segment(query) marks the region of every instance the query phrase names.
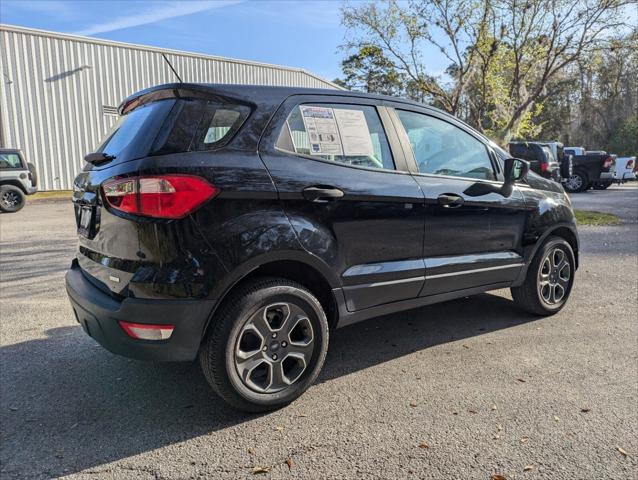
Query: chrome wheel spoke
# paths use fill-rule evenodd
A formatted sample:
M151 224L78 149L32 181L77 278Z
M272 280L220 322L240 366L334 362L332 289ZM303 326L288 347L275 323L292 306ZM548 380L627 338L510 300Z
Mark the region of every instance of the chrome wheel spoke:
M288 354L295 355L302 358L308 362L311 358L314 347L313 342L306 344L294 343L290 343L288 350Z
M554 268L558 268L562 264L565 259L565 255L563 251L559 249L557 249L553 251L552 258L552 265Z
M264 317L264 312L262 308L258 312L254 313L250 319L244 327L243 331L251 329L259 333L262 339L266 339L270 336L271 332L270 326L267 322Z
M565 293L565 289L559 284L555 284L553 288L553 299L555 303L558 303L563 298Z
M281 330L282 337L288 338L291 332L297 324L300 318L305 318L306 316L305 312L299 307L295 305L289 305L289 314L287 318L285 323L282 325Z
M559 281L565 282L569 282L569 281L571 277L571 268L569 264L570 263L565 262L559 269L559 275L558 273Z
M271 362L271 371L270 383L268 389L274 391L278 391L283 389L290 384L285 380L282 367L283 363L281 362Z
M236 361L236 367L239 375L243 382L257 390L264 390L269 387L270 365L263 357L260 353L242 361Z

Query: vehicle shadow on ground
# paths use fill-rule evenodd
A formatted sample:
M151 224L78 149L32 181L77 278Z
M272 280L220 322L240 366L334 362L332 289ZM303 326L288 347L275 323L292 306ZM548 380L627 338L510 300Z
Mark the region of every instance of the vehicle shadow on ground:
M196 363L178 364L162 364L133 361L106 352L82 332L78 325L48 330L46 338L5 346L0 349L1 410L0 417L4 433L0 457L3 475L55 477L85 470L252 420L257 417L232 410L212 394ZM485 294L379 318L340 329L332 333L329 355L319 382L325 382L430 347L511 327L537 319L518 311L509 299L493 295Z

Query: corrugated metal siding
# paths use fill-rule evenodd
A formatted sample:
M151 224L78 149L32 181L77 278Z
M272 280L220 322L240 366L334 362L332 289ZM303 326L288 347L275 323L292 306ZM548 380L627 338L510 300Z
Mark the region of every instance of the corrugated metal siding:
M302 70L126 44L0 25L0 146L22 149L28 161L35 164L39 179L39 188L43 190L71 189L73 180L83 165L83 155L94 149L116 119L105 107L116 106L127 96L139 90L160 84L175 81L175 77L161 57L163 51L185 82L255 84L326 88L338 88L333 84Z

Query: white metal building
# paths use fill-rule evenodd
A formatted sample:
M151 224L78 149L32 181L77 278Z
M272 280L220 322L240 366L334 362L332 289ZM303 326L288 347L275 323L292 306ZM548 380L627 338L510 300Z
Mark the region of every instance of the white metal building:
M82 37L0 24L0 147L21 148L29 162L36 165L40 190L71 189L74 177L82 168L84 154L93 150L117 118L116 108L123 99L136 91L159 84L178 81L161 55L167 57L185 82L253 84L330 88L340 87L302 69L239 60Z

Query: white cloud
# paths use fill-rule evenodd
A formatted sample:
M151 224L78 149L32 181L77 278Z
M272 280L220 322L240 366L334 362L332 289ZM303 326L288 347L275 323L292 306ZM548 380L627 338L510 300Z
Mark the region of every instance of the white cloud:
M125 29L155 23L160 21L215 9L239 3L242 0L217 0L215 1L192 1L172 2L156 4L147 4L144 13L122 16L106 22L95 24L83 30L73 32L78 35L91 35Z

